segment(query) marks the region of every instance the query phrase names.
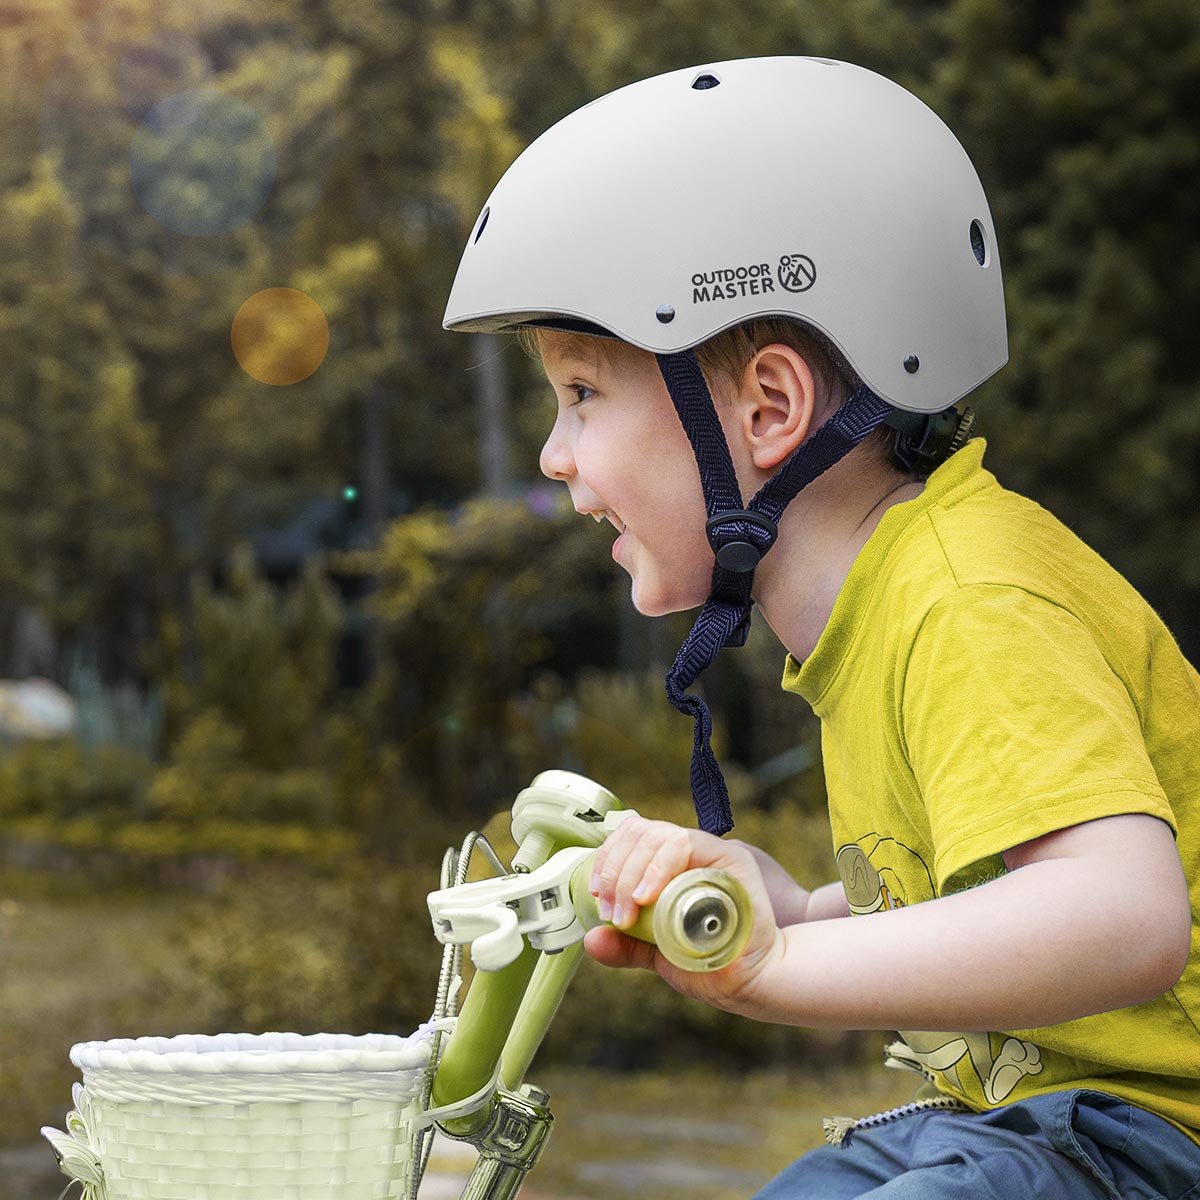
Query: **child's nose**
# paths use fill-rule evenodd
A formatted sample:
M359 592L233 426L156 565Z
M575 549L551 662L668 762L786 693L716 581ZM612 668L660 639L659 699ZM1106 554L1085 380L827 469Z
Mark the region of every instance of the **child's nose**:
M543 474L550 479L566 481L575 474L574 462L569 443L561 427L561 421L557 419L542 449L539 459L539 465Z

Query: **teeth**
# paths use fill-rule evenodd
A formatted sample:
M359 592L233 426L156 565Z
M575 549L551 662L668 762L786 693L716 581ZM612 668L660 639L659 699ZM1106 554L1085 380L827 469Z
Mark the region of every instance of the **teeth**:
M591 511L586 515L591 515L597 523L601 523L608 519L619 532L623 533L625 528L624 523L610 510Z

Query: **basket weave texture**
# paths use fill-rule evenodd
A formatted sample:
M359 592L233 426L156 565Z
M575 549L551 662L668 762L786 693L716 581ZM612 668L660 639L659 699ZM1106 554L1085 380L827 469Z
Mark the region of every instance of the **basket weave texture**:
M102 1200L395 1200L407 1196L411 1177L410 1145L431 1044L428 1026L409 1037L370 1035L229 1034L80 1043L70 1052L85 1081L75 1089L76 1110L68 1119L69 1136L47 1130L67 1173L84 1180L84 1194Z

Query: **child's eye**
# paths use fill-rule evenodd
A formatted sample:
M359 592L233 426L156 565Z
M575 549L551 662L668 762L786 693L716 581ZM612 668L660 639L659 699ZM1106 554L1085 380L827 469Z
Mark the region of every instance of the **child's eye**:
M576 383L569 386L569 390L573 391L576 396L575 404L580 404L595 394L593 389L582 384Z

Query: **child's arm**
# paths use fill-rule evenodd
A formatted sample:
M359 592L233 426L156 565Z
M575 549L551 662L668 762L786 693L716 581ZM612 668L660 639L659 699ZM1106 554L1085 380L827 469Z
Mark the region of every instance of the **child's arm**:
M781 928L802 922L849 916L849 909L840 880L810 891L798 884L786 870L767 853L759 848L737 839L730 839L725 843L740 846L752 855L760 872L770 900L776 924Z
M667 824L634 819L623 822L598 853L593 888L626 927L674 875L695 866L719 866L745 882L756 908L753 934L741 959L721 972L690 976L661 959L653 948L605 927L588 933L587 950L607 965L653 968L681 992L759 1020L832 1028L981 1030L1032 1028L1146 1001L1173 986L1186 963L1192 926L1187 886L1170 829L1155 817L1134 814L1091 821L1053 833L1007 852L1008 875L964 892L906 908L836 921L808 921L781 929L772 918L771 901L755 857L744 847Z

